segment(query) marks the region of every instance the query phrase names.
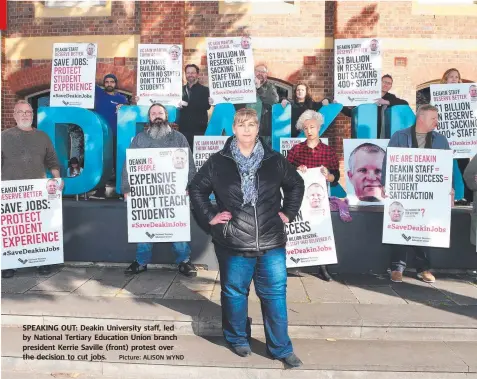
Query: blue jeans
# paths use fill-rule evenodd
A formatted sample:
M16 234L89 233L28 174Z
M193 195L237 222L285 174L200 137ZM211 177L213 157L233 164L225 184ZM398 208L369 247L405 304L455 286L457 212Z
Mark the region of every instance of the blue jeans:
M286 293L287 277L285 248L270 249L264 256L249 258L222 253L218 254L220 271L221 289L222 325L224 338L232 347L243 346L248 346L251 335L251 331L248 316L248 297L251 281L254 280L257 295L260 299L265 332L267 349L271 356L275 358L285 358L293 352L292 344L288 334L288 326L286 300Z
M172 249L176 256L175 264L178 264L189 260L191 253L190 245L189 242L172 242ZM137 243L136 258L137 262L141 265L145 265L151 262L152 258L152 253L153 243Z

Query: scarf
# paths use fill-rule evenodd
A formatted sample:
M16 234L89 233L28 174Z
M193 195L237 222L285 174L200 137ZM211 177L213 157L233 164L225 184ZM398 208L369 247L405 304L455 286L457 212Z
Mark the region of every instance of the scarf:
M231 145L231 150L232 156L238 167L241 180L241 188L243 196L243 206L249 203L253 206L255 206L258 198L258 193L257 184L255 178L256 173L264 157L264 149L259 139L257 141L253 150L250 156L246 157L241 153L237 143L237 139L233 138Z
M330 206L330 210L333 211L339 211L339 215L341 220L344 222L351 222L352 218L349 211L348 200L346 197L344 200L342 200L336 197L333 196L329 198Z

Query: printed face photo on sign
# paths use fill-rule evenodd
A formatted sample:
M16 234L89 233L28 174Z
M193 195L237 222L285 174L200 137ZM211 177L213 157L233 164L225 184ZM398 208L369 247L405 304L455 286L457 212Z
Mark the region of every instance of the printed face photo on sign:
M316 183L312 183L307 189L307 193L306 196L308 200L310 208L315 209L322 209L322 204L323 200L326 196L326 192L325 190L320 184Z
M374 202L378 202L382 201L382 186L381 182L382 168L385 152L381 147L371 143L363 143L354 149L351 153L349 158L347 175L354 189L357 198L361 201Z
M87 56L90 57L94 57L95 55L95 45L93 44L88 44L86 51L87 51Z
M178 45L174 45L170 47L169 54L172 61L178 61L181 54L181 50L179 46Z
M188 155L186 151L182 149L178 149L174 151L172 158L173 163L173 167L177 169L184 169L186 165L187 161L187 155Z
M471 101L477 101L477 86L475 85L471 85L469 89L469 96L470 94Z
M250 37L243 36L241 40L241 47L244 49L249 49L251 45L251 41Z
M54 179L49 179L51 180L48 180L46 185L47 193L50 195L56 195L57 190L59 185L58 186L58 182Z
M392 222L399 222L401 221L405 211L404 206L399 202L395 201L390 205L389 210L389 215L390 217Z
M375 53L373 54L379 53L379 44L378 40L374 39L373 39L370 44L370 47L371 53Z

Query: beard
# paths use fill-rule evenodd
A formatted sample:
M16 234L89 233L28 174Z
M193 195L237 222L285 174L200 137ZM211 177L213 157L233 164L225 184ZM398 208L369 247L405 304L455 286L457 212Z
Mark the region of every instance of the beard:
M171 129L168 122L160 118L158 118L153 121L150 122L150 126L148 132L152 139L159 139L165 136L171 132Z
M112 86L105 86L105 91L108 92L114 92L114 87Z
M17 122L17 127L21 129L31 129L32 125L32 122L28 121L23 121L25 122Z

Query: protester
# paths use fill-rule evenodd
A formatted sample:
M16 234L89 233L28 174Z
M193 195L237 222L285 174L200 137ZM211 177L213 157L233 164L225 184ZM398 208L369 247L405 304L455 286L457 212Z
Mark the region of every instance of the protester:
M465 169L463 176L465 183L469 189L473 191L475 196L477 189L477 155L475 155ZM475 201L473 204L473 211L471 217L470 240L473 245L476 245L476 239L477 217L477 204Z
M283 224L294 219L298 212L304 195L304 183L301 177L282 155L270 148L258 135L259 130L257 113L251 109L240 109L235 116L233 126L234 136L229 138L221 151L212 155L195 176L189 187L191 202L200 227L211 233L219 263L221 287L222 325L224 338L236 354L243 357L252 355L249 343L251 336L250 320L247 315L250 283L254 280L256 291L262 305L267 351L273 357L292 367L298 367L303 364L295 354L289 337L286 300L286 283L287 279L285 247L287 239ZM215 195L217 207L213 206L209 198L212 191ZM283 190L283 205L280 191Z
M315 102L312 97L310 88L307 84L303 83L298 83L295 88L293 92L293 98L291 101L287 99L283 99L281 103L284 108L289 104L291 104L291 137L293 138L298 137L300 131L296 128L296 124L299 118L307 109L311 110L318 111L321 107L329 104L329 99L323 99L322 102Z
M54 178L60 178L60 167L57 156L51 141L47 134L32 127L33 119L33 110L30 104L24 100L20 100L15 105L13 114L17 126L2 131L1 136L1 181L17 180L38 179L47 178L46 173L48 169ZM51 272L51 264L38 267L39 274L46 275ZM12 269L2 270L2 278L10 278L14 276L15 270ZM63 185L62 180L58 189L62 191Z
M258 97L261 103L261 112L259 130L259 135L264 138L264 139L267 144L271 144L271 116L273 103L274 104L278 103L279 99L275 85L268 80L268 68L264 65L259 65L255 67L255 84Z
M182 148L189 153L189 181L191 180L196 171L191 151L186 139L181 133L174 130L170 127L166 108L163 105L155 103L149 108L148 115L149 122L147 129L138 134L131 142L130 149L153 148ZM176 256L176 263L178 264L179 272L189 277L197 276L197 270L190 260L191 251L189 242L172 242L172 249ZM126 274L138 274L147 270L147 266L152 258L153 243L138 243L136 253L136 259L125 271ZM124 164L122 175L122 180L121 189L126 200L130 190L130 184L129 186L126 164Z
M390 140L388 147L417 148L450 150L448 142L445 136L435 131L438 123L438 109L431 105L423 105L418 108L416 115L416 123L411 127L397 131ZM391 257L391 281L396 282L402 282L403 273L406 267L406 261L407 249L414 251L415 255L415 267L417 271L417 277L427 283L433 283L435 279L434 275L429 271L430 267L430 260L427 247L403 245L391 245L392 252ZM385 196L384 189L386 174L386 155L383 160L382 173L383 196Z
M366 142L356 147L351 153L348 160L348 170L347 175L350 182L353 186L356 197L361 201L370 202L378 202L382 201L382 166L385 154L385 151L378 145Z
M194 139L194 135L204 135L208 122L208 115L207 111L211 108L212 98L210 98L210 93L209 88L199 83L199 67L194 64L189 64L185 66L185 71L187 83L183 87L182 96L182 100L179 104L180 109L178 122L180 131L186 138L190 146L193 147Z
M462 83L461 76L460 72L456 68L451 68L446 70L443 75L441 79L440 84L455 84ZM473 201L473 193L471 189L464 180L464 198L460 200L456 201L456 205L470 205ZM469 158L460 158L462 159L457 159L457 163L461 174L463 174L469 162Z
M78 158L74 157L72 157L69 162L69 165L67 171L67 176L70 177L74 177L79 175L83 172L83 168L80 167Z
M387 74L382 76L382 92L381 90L382 98L376 99L375 103L378 105L377 134L377 138L383 139L384 138L389 138L386 135L385 122L385 118L384 116L386 109L396 105L409 105L407 101L397 97L393 94L389 92L391 90L393 83L393 79L391 75ZM355 107L343 107L342 112L345 116L352 117L352 109Z
M307 140L294 146L288 153L287 157L288 161L300 171L304 173L310 168L319 167L321 172L329 183L336 185L340 179L339 161L334 149L321 141L319 137L319 132L321 127L324 122L323 116L319 113L313 110L305 110L297 121L296 126L297 132L304 131ZM327 281L331 281L332 279L325 265L320 265L321 276Z
M97 84L95 88L95 106L94 111L104 118L111 129L113 138L113 176L114 178L116 167L117 130L117 113L121 106L129 103L128 99L121 93L117 92L118 80L114 74L111 73L104 76L103 81L104 90ZM103 187L98 188L91 198L96 199L104 199L106 196L106 189L104 185Z

